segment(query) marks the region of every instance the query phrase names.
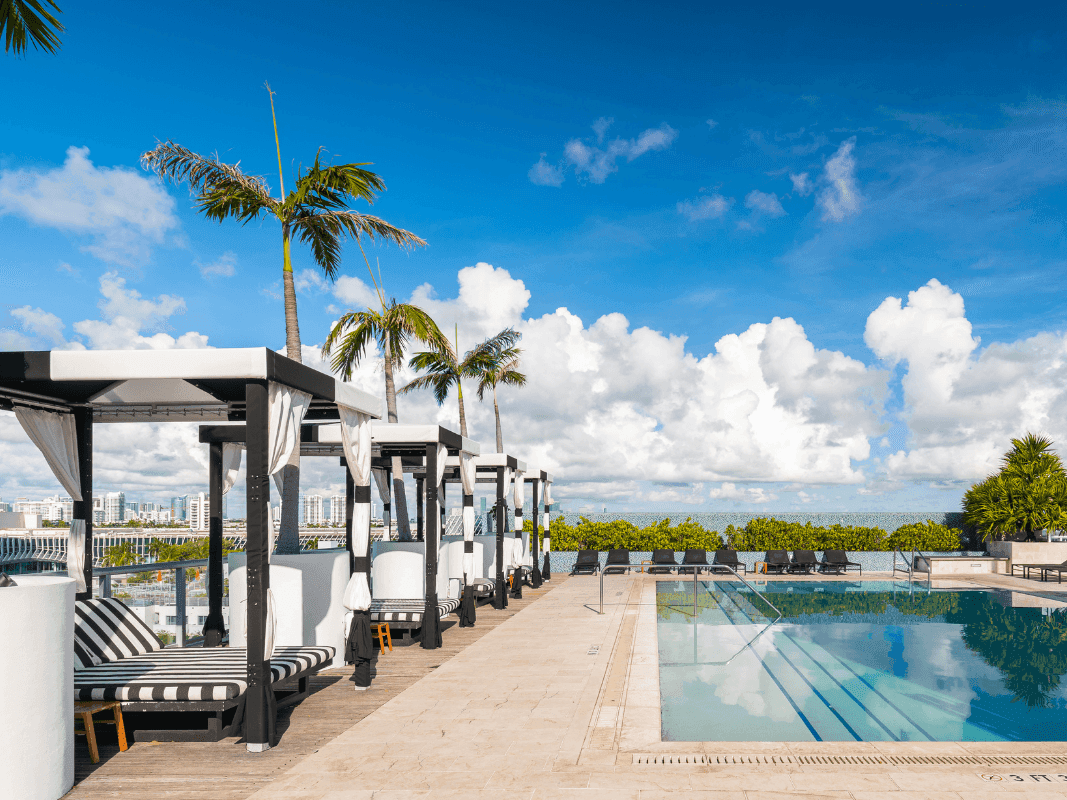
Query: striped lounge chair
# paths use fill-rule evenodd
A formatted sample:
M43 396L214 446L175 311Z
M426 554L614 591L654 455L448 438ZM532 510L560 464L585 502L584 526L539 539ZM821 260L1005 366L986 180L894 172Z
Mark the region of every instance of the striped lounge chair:
M421 599L385 599L383 600L372 600L370 614L372 623L388 623L391 629L410 630L421 628L425 605L425 601ZM460 598L450 599L445 598L438 601L438 618L442 619L457 610L460 604Z
M126 606L116 599L102 598L77 602L75 608L74 675L74 700L119 700L122 704L127 726L133 729L135 741L213 741L240 734L247 683L245 648L163 648L153 631ZM326 646L276 647L270 661L273 687L295 679L297 691L269 696L275 708L295 702L307 695L307 678L327 665L334 658L334 648ZM181 727L190 723L206 723L206 727L195 728ZM161 729L148 729L166 722L173 724Z

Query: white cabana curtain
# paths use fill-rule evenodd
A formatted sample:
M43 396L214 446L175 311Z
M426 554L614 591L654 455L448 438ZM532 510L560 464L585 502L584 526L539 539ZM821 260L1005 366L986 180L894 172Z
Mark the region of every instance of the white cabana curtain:
M311 395L272 381L269 385L269 415L268 430L269 474L273 477L280 496L283 488L282 470L288 465L299 466L299 458L300 428L311 401ZM270 543L268 555L273 552L275 535L273 519L270 520Z
M74 501L82 501L76 430L73 414L62 412L53 412L16 405L13 409L17 419L23 429L42 454L56 478ZM84 573L86 526L84 520L72 520L69 532L67 566L68 576L74 578L77 592L82 593L88 591Z
M245 448L244 444L227 442L222 445L222 475L223 479L222 494L227 494L235 483L241 466L242 456Z
M344 453L355 486L369 488L371 477L371 446L370 415L339 405L340 424ZM369 557L370 537L370 502L355 502L353 510L352 533L353 556L360 559ZM351 585L345 593L345 604L350 610L369 611L371 604L371 595L366 572L357 569L350 580Z
M459 455L460 471L464 501L462 506L463 524L463 536L465 544L463 559L464 585L468 584L473 571L474 557L473 553L466 552L466 542L473 542L475 527L475 516L473 504L467 506L466 497L473 498L476 479L475 468L472 455L461 451Z
M523 471L516 469L514 477L514 490L513 495L515 519L515 541L513 545L513 567L520 567L525 563L526 536L524 530L523 508L524 502L525 476Z
M443 496L443 481L446 470L447 450L447 446L440 443L437 446L437 462L436 485L439 491L439 496Z

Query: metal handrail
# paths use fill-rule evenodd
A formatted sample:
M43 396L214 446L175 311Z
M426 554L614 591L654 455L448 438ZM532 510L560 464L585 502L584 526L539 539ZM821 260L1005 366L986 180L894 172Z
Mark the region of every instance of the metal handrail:
M895 576L898 570L896 563L898 553L908 568L909 583L912 581L914 572L913 561L909 561L906 555L902 551L898 549L894 549L893 558L893 575ZM913 558L914 560L914 551L912 551Z
M725 567L747 586L749 587L752 592L758 596L779 615L771 624L774 624L782 618L783 614L765 595L727 564L716 564L715 567ZM694 584L695 586L698 571L694 570Z

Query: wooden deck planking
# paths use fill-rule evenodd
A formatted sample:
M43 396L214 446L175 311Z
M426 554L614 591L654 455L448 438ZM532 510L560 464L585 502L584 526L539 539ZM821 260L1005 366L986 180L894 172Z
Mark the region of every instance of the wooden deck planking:
M215 743L131 743L128 751L121 753L108 725L97 728L101 762L91 765L84 737L79 737L75 749L75 786L65 797L69 800L180 798L191 800L243 800L391 699L538 598L567 579L564 574L536 591L524 586L523 600L509 599L509 608L499 612L488 605L479 606L476 627L460 629L456 615L445 621L442 648L430 651L420 648L417 641L400 645L394 635L394 650L379 657L372 687L365 692L355 692L350 681L351 668L324 672L311 679L311 694L299 704L279 711L277 746L262 754L247 753L243 739L231 738Z

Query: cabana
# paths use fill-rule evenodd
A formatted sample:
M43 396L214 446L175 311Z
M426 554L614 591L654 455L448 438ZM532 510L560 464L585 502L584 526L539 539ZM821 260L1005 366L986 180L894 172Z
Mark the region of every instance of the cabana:
M525 552L531 556L530 573L530 583L533 588L539 588L545 580L549 580L551 576L548 555L550 544L549 526L550 512L549 486L552 480L551 473L529 466L524 476L525 482L531 484L531 500L533 536L529 548L524 544ZM542 499L544 500L545 554L545 568L543 572L539 565L539 543L540 507ZM521 515L521 501L516 497L516 527L520 534L522 530Z
M495 587L493 595L493 606L498 609L507 608L506 575L504 561L504 530L507 511L507 495L516 473L525 473L527 467L526 463L510 455L498 453L491 453L475 456L472 460L475 470L475 483L490 483L496 485L495 542ZM473 523L473 490L470 501L471 509L471 518ZM521 538L521 527L519 533Z
M302 421L341 421L357 485L365 487L365 516L357 512L355 528L369 527L369 420L379 414L379 399L265 348L237 349L101 351L33 351L0 353L0 409L12 410L48 462L55 476L74 500L68 555L68 574L76 580L78 600L92 599L92 556L93 428L97 423L193 421L244 422L247 457L247 573L245 684L242 688L246 747L259 753L271 748L274 708L270 654L273 648L269 626L270 551L272 540L269 506L269 478L296 459ZM222 442L212 443L211 468L213 476L209 580L211 586L210 639L216 641L221 629L221 504ZM131 703L142 710L206 710L179 702Z
M373 469L384 468L395 458L400 458L404 469L424 478L426 511L424 546L425 589L421 613L408 610L395 612L411 617L418 616L421 623L421 647L428 649L441 647L439 616L442 609L437 590L440 531L439 497L448 467L448 457L450 453L459 461L475 458L480 451L477 443L445 428L435 425L423 425L375 423L369 427L373 454L371 465ZM316 427L312 434L314 444L304 444L305 448L323 450L340 445L340 432L337 426L324 425Z

